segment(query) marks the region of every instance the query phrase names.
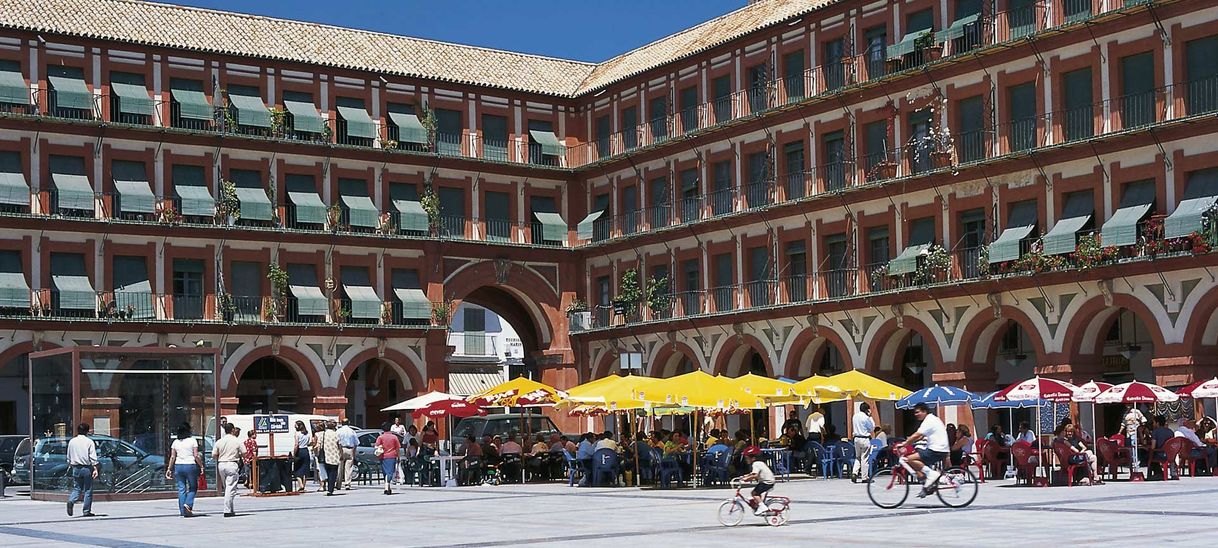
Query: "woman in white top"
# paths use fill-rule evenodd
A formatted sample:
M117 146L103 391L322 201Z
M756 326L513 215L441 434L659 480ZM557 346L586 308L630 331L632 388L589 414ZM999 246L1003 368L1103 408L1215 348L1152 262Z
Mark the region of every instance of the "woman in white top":
M951 461L954 466L960 466L966 463L966 459L973 452L974 442L970 429L967 425L960 424L957 428L957 436L950 452Z
M176 432L177 438L171 445L170 461L173 467L171 471L167 470L166 478L175 480L178 493L179 510L182 517L192 517L194 501L198 490L199 477L203 464L196 439L193 437L189 423L183 423Z

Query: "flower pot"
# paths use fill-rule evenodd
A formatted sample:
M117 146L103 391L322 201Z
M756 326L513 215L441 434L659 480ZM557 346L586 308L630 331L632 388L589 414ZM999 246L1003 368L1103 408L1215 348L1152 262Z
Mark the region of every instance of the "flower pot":
M897 169L897 165L892 162L882 162L874 167L876 174L879 179L890 179L896 177Z
M236 222L237 218L233 215L229 214L231 215L226 215L225 219L226 221L227 226L234 226Z
M939 60L942 56L943 50L943 46L939 44L928 46L922 50L924 62L931 62Z
M932 151L930 154L934 167L939 168L944 168L952 166L952 153L949 151Z

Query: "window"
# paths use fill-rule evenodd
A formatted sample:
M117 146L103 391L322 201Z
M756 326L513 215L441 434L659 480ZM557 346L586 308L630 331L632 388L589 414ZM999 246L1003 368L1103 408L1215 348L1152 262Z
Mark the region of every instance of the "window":
M466 216L465 207L465 196L463 188L440 187L437 194L441 219L441 233L446 236L464 237Z
M144 162L114 160L111 165L111 174L116 193L113 211L117 212L122 218L151 220L156 211L156 199L152 192Z
M1094 135L1095 114L1093 102L1091 74L1090 67L1065 73L1062 78L1064 93L1064 104L1065 112L1063 132L1067 141L1086 138Z
M806 248L806 243L802 240L786 242L784 251L787 267L787 291L790 302L807 300L807 274L808 270Z
M237 123L235 128L230 127L225 130L252 135L269 135L272 124L270 113L262 99L259 87L234 84L229 84L226 89L229 113Z
M121 123L149 125L155 112L155 105L149 94L143 74L120 72L115 71L110 73L110 112L111 120Z
M300 140L320 140L325 131L326 123L315 106L313 96L309 93L289 91L284 90L283 101L286 112L284 120L284 130L287 137ZM402 119L397 125L391 126L390 138L400 142L418 141L418 135L412 135L406 120L407 116L413 118L413 108L409 105L399 105L390 103L389 108L391 121ZM421 125L415 117L414 124L421 129ZM421 141L426 142L425 135Z
M649 184L650 190L649 196L650 200L650 215L649 222L652 228L665 227L671 225L671 215L672 211L671 200L671 193L667 178L662 177L651 180Z
M5 309L5 315L21 314L29 310L31 303L31 296L30 287L25 275L21 251L0 250L0 309Z
M701 192L699 185L698 168L683 169L679 174L679 178L681 187L681 218L682 222L690 222L701 218L702 210Z
M192 165L173 165L171 171L173 188L176 195L175 205L188 222L210 222L215 213L215 202L207 185L204 167Z
M769 107L769 89L768 91L769 78L768 67L763 63L749 68L747 76L749 85L748 90L748 99L751 113L756 113L764 110Z
M443 155L457 156L461 155L462 135L464 126L461 111L439 108L434 111L436 119L436 152Z
M54 187L51 194L53 213L76 217L93 217L96 205L96 197L92 183L87 175L86 166L83 158L70 156L50 155L49 160L50 179Z
M768 246L759 246L748 249L749 265L749 282L748 286L749 304L754 307L772 304L771 286L772 268L770 256L770 250Z
M905 31L907 35L919 33L923 31L932 29L934 22L934 15L932 9L926 9L910 13L906 17Z
M638 229L640 218L638 200L638 190L636 186L632 185L627 185L622 188L622 193L621 200L623 217L621 229L624 234L634 234Z
M125 319L150 319L155 317L155 306L145 256L121 256L117 255L113 257L111 271L113 286L113 299L107 305L107 316Z
M783 72L784 76L783 87L787 103L796 102L803 99L805 95L804 68L804 50L800 50L786 54L783 58Z
M979 21L981 9L981 0L956 0L954 7L953 22L943 33L943 41L951 43L951 53L962 53L977 47L981 44L981 22Z
M783 146L783 153L786 176L786 185L785 189L786 199L791 200L803 198L807 193L804 175L804 144L801 140L796 142L788 143Z
M986 240L986 222L985 209L977 208L961 212L959 216L959 223L961 234L958 240L958 260L962 275L967 278L978 277L981 273L981 252Z
M1021 38L1037 31L1037 8L1041 0L1008 0L1007 13L1007 23L1009 27L1009 39Z
M825 242L826 255L825 266L825 284L829 297L833 298L845 296L851 293L850 289L852 285L851 278L854 272L849 267L850 263L848 255L848 239L846 234L826 235Z
M716 311L732 310L735 306L734 299L734 263L731 252L713 256L712 261L714 269L714 282L713 295Z
M561 159L565 154L565 148L553 131L552 124L549 120L528 120L529 138L529 161L534 164L556 166L561 164Z
M730 74L714 78L711 83L712 93L712 99L714 118L714 123L722 123L731 119L732 115L731 80Z
M982 96L975 96L963 99L957 102L957 115L958 123L954 140L958 161L962 163L981 160L985 157L985 134L984 129L988 119L984 111L984 104Z
M603 276L596 279L597 295L597 305L595 311L595 321L597 326L605 326L609 325L612 311L611 303L612 297L610 280L608 276Z
M240 208L239 222L243 224L264 225L269 225L273 214L273 209L266 191L261 172L234 168L229 170L229 178L235 185Z
M486 229L488 239L495 241L509 241L511 237L510 195L506 192L489 191L485 192Z
M594 197L592 212L601 212L598 217L593 220L592 233L592 241L601 241L609 238L612 230L613 224L610 196L609 194L599 194Z
M995 240L988 247L988 259L990 264L1016 260L1025 255L1029 250L1030 244L1035 238L1038 222L1037 200L1027 200L1009 204L1005 227Z
M1033 148L1037 144L1036 133L1036 83L1030 82L1008 88L1009 106L1010 116L1009 114L1007 137L1009 149L1013 152L1027 150Z
M412 269L395 269L390 270L390 279L393 292L393 323L400 325L430 325L432 314L432 308L431 303L422 287L418 270Z
M230 265L231 275L228 280L228 288L232 301L232 306L223 308L226 321L235 321L256 322L262 319L262 297L263 285L266 278L261 264L254 262L233 261Z
M750 153L747 157L748 173L748 181L746 193L746 206L751 209L767 205L772 202L772 180L770 176L770 158L768 152L763 152Z
M0 112L25 112L31 104L30 91L24 76L19 61L0 60Z
M732 164L730 160L717 162L712 165L712 180L713 186L711 197L713 215L723 215L734 211L734 198L732 188Z
M52 65L47 67L47 78L50 89L48 95L48 106L52 115L56 117L78 119L90 119L94 118L95 102L94 97L85 82L83 69L59 65Z
M530 207L530 219L532 230L532 237L531 242L549 245L561 245L566 239L567 226L564 220L559 216L555 198L548 196L531 196L529 201Z
M612 155L611 146L611 141L612 129L610 115L604 115L596 118L595 123L596 145L598 158L604 158Z
M875 166L890 162L888 142L888 120L880 120L864 125L865 151L865 166L869 181L881 178Z
M701 302L701 281L700 260L695 258L682 261L681 265L682 279L683 284L682 289L683 293L679 303L685 315L702 313L703 309Z
M683 89L679 92L678 101L679 116L681 126L680 130L684 133L698 128L698 90L696 86L691 86Z
M1212 36L1186 42L1186 76L1188 83L1186 107L1189 115L1193 115L1218 110L1218 36Z
M867 231L868 249L868 266L874 268L874 267L887 264L890 258L890 254L889 231L887 226L869 228Z
M1125 129L1146 125L1156 120L1155 97L1155 72L1153 51L1123 57L1120 61L1121 95L1119 99L1120 105L1121 127Z
M621 110L623 147L628 150L638 147L638 118L637 107L632 106Z
M507 117L489 114L483 114L481 118L482 142L482 150L483 158L494 161L508 161L507 151L508 145L508 132Z
M204 93L204 85L202 81L184 79L170 78L171 104L171 123L173 127L196 130L210 130L215 117L212 107Z
M840 130L824 134L823 139L824 158L826 162L822 176L826 191L842 190L846 185L846 162L844 146L844 134Z
M673 286L672 281L669 275L669 268L667 264L655 265L651 270L651 275L647 282L649 284L653 283L653 280L662 280L664 285L656 287L657 305L652 311L653 317L660 318L666 318L671 317L672 307L670 300L673 292Z
M888 34L886 26L882 25L867 29L864 33L864 38L866 46L866 63L868 79L874 79L886 75L886 51L888 40Z
M467 306L462 309L463 318L464 348L462 354L476 356L487 356L486 309ZM495 349L492 348L492 355Z
M931 109L924 109L910 114L909 119L911 152L910 165L912 173L920 173L932 168L930 153L934 146L930 133Z
M204 261L195 259L174 259L173 264L173 319L203 319L203 283Z
M824 73L825 85L828 90L835 90L845 85L845 72L842 60L845 54L844 49L844 41L841 37L840 38L824 42L823 46L824 56L823 69Z
M1092 0L1064 0L1063 4L1064 20L1068 23L1082 21L1087 19L1091 16Z
M652 98L648 104L648 114L650 118L649 126L653 142L659 142L668 138L668 100L666 96Z

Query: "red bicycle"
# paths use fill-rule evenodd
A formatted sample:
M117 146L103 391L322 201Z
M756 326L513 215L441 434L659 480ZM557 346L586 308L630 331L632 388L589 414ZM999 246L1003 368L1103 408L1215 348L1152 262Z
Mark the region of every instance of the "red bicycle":
M730 485L736 489L733 498L726 500L719 506L718 519L722 525L730 527L738 525L743 519L746 514L752 514L756 509L751 497L741 493L744 484L738 479L732 479ZM786 497L768 496L762 500L767 509L759 516L772 526L780 526L788 523L790 499Z
M869 478L867 488L868 495L873 504L886 509L892 509L901 506L908 497L911 483L919 486L923 483L908 462L908 455L913 453L913 448L906 447L897 457L897 463L893 468L879 470ZM953 467L942 472L933 489L941 502L948 507L959 508L967 506L974 501L979 490L979 483L975 475L965 468Z

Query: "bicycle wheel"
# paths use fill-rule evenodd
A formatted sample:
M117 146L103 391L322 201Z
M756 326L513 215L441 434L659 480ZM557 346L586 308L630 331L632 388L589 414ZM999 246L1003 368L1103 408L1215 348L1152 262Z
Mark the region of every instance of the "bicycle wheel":
M718 519L722 525L730 527L736 526L743 520L745 513L745 507L737 500L724 501L719 507L718 514Z
M956 508L966 507L974 501L979 491L979 483L975 475L965 468L951 468L943 473L937 483L936 493L941 502L949 507Z
M881 508L890 509L899 507L908 497L910 487L908 482L907 475L903 470L895 475L893 469L882 469L872 475L867 484L867 492L872 503Z

